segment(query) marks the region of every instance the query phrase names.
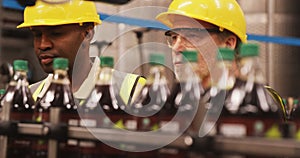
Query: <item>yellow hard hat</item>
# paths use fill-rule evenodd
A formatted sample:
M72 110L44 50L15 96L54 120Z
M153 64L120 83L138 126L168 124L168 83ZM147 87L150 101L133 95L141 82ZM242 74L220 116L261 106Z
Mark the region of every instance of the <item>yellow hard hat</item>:
M81 24L85 22L94 22L96 26L96 24L101 24L101 21L96 9L96 7L94 3L89 1L77 0L73 0L69 2L61 4L50 4L43 2L40 0L38 0L34 6L29 6L25 8L24 13L24 22L16 27L19 28L35 26L39 26L43 25L50 26L68 24L78 23Z
M220 27L220 29L226 29L232 32L238 36L242 42L247 42L246 27L246 23L245 19L244 14L236 0L173 0L169 7L167 12L164 12L158 15L156 18L158 20L169 27L173 25L169 15L180 15L200 20L213 24Z

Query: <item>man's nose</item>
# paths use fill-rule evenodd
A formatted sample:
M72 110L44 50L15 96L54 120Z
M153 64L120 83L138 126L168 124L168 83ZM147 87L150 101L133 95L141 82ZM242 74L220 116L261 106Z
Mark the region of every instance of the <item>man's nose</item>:
M174 42L172 49L174 52L181 52L185 50L186 50L185 43L185 39L184 39L180 36L178 36Z
M38 47L42 50L45 50L51 47L52 44L50 39L49 39L47 35L43 34L41 36L40 42L40 46Z

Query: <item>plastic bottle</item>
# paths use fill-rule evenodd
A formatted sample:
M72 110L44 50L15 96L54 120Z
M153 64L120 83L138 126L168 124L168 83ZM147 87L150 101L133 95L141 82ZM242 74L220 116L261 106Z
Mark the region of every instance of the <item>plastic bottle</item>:
M9 84L4 95L1 100L1 106L3 106L5 102L9 102L11 105L11 117L10 115L11 120L15 120L19 121L22 120L26 121L31 120L35 102L34 101L32 97L32 93L31 93L29 88L29 84L27 80L27 76L28 66L27 61L23 60L15 60L13 64L15 73L14 73L13 77L9 83Z
M232 94L232 89L236 81L235 75L234 72L235 71L234 64L235 54L234 50L233 50L229 48L220 48L218 49L217 60L217 65L221 71L220 76L216 84L216 87L219 87L217 88L226 92L226 96L224 106L222 110L222 114L223 114L227 113L227 109L230 108L231 100L228 100L231 98Z
M113 57L107 56L100 56L100 66L96 83L95 87L92 91L89 96L86 100L79 108L80 118L81 116L80 126L88 127L93 128L97 127L98 128L119 129L123 129L127 128L126 122L129 118L125 111L125 105L121 99L118 93L114 92L113 74L114 70L114 62ZM100 142L84 141L80 141L81 156L86 157L97 157L105 155L109 157L116 155L120 152L122 152L107 145ZM133 126L133 130L137 128L137 121L134 128ZM99 150L101 147L102 151Z
M207 118L204 122L203 127L203 134L215 135L217 131L220 134L220 128L222 125L223 121L227 116L226 99L226 95L228 98L228 91L230 97L230 91L235 83L236 79L234 73L234 63L235 53L233 49L227 48L218 48L216 58L216 67L212 71L212 81L210 89L203 95L203 99L206 104L205 106L209 107L206 112Z
M159 117L166 123L169 123L170 128L171 132L175 132L176 133L185 131L192 121L196 113L200 101L201 95L204 91L201 84L201 79L199 73L198 56L198 52L194 50L187 50L182 52L183 59L182 62L182 70L177 72L177 78L172 87L172 90L170 95L168 98L167 104L163 107L164 116Z
M26 122L31 120L34 108L35 103L32 97L32 93L30 92L28 80L27 81L28 62L24 60L14 60L13 65L14 70L14 74L9 83L6 91L1 98L0 102L1 106L1 116L10 116L7 118L2 117L2 121L9 121L7 120L18 122ZM8 138L8 144L7 157L29 157L30 152L30 139L26 138ZM4 109L7 109L3 106L8 106L7 110L9 110L9 112Z
M114 92L113 83L113 70L114 62L112 57L101 57L101 70L99 75L99 79L97 84L96 87L97 91L102 93L102 97L100 98L99 103L103 110L106 115L102 120L101 127L108 128L117 128L124 129L126 125L126 120L125 116L126 114L125 109L125 105L120 98L118 94L119 93ZM133 127L134 130L137 127Z
M149 65L150 63L149 73L146 78L147 78L146 84L141 91L135 102L131 106L133 114L137 116L139 121L138 124L138 130L144 131L148 131L157 130L159 127L158 120L159 112L165 104L170 93L170 90L168 86L166 75L166 71L164 66L165 62L165 56L162 54L153 54L155 53L149 55Z
M236 136L257 136L276 137L280 137L280 133L279 129L280 119L278 111L278 107L275 102L271 97L264 87L266 83L264 76L260 67L259 58L259 48L257 44L247 43L249 44L242 44L239 49L240 56L239 65L239 70L237 78L233 89L229 92L230 96L228 96L227 101L226 109L229 111L229 115L233 117L232 119L227 118L227 123L223 126L223 134L228 136L224 131L229 131L234 128L240 133L232 133ZM224 127L228 126L230 128L224 128Z
M125 128L124 125L124 121L122 117L122 115L126 112L124 111L125 107L124 103L119 99L119 95L113 91L113 71L114 62L112 57L105 56L101 56L103 57L100 57L101 62L100 66L100 70L95 88L91 93L95 93L90 96L94 96L95 101L98 100L98 107L102 108L104 116L102 116L100 122L98 123L99 127L106 128ZM92 104L86 104L85 106L90 106L91 108ZM92 110L97 112L98 109L97 109ZM87 103L90 103L88 98Z
M37 101L36 106L33 117L34 121L43 123L48 122L55 125L60 124L65 124L71 126L78 126L78 119L79 117L77 113L77 105L75 104L73 95L71 90L69 77L67 72L68 68L68 59L64 58L54 58L53 64L54 74L48 89L47 90L40 100ZM51 144L55 144L55 141L49 140L50 141L44 140L39 140L34 143L33 149L33 157L45 157L49 154L57 156L57 153L48 152L48 148L51 147ZM63 142L59 145L65 148L59 151L58 150L59 155L75 156L79 153L73 152L64 153L69 149L76 148L77 142L76 140L67 140L67 142ZM55 116L50 118L52 111ZM74 145L70 145L72 141Z

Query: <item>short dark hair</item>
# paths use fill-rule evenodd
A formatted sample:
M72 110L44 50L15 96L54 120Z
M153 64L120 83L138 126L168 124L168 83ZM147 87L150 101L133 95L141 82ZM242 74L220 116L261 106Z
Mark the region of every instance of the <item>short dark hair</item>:
M93 22L84 22L84 24L83 22L81 26L84 27L88 28L89 27L93 28L95 25L95 23Z
M236 49L237 49L241 42L240 38L230 31L226 29L224 29L220 34L219 32L218 36L220 40L224 40L228 37L234 35L232 36L236 36L237 40L237 42L235 48Z

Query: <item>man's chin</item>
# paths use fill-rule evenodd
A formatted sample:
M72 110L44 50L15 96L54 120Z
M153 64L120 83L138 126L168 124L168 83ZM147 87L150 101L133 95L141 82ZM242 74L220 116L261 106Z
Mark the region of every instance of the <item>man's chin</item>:
M182 64L176 64L178 65L174 65L174 70L176 77L181 77L185 78L188 76L183 76L183 74L186 74L186 70L187 71L184 65ZM204 69L200 70L198 69L195 71L191 71L195 74L192 75L199 75L197 76L201 78L199 79L203 79L208 77L209 75L210 77L210 72L208 70ZM190 68L192 68L191 66Z
M51 65L51 67L47 66L42 66L42 67L44 71L45 72L49 74L49 73L53 73L53 69Z
M183 64L174 64L174 69L175 73L177 76L183 73L184 69L184 68Z

